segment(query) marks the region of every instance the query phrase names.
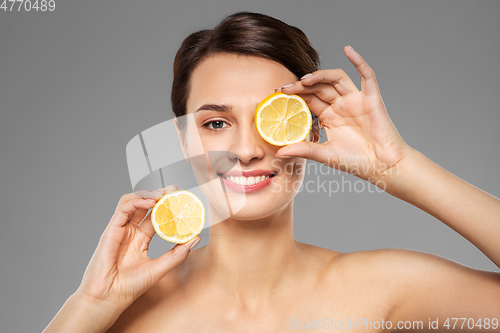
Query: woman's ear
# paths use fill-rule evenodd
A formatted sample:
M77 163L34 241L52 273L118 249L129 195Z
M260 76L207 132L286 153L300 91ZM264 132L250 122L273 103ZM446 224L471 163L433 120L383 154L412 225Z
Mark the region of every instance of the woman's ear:
M175 115L174 117L174 122L178 137L183 154L185 159L190 163L191 163L189 156L188 149L187 145L184 138L184 133L186 129L184 127L183 130L181 130L179 128L178 119Z

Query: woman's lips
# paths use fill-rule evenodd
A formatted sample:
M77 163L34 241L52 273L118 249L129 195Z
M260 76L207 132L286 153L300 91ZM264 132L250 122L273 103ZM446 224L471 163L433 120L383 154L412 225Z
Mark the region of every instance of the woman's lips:
M223 175L219 174L223 181L226 187L237 192L241 192L248 193L258 191L268 186L272 182L274 177L277 173L267 173L267 175L262 174L254 176L241 176L242 172L234 172L228 173ZM239 176L231 176L230 173L235 174L239 174ZM243 174L247 174L256 172L243 172ZM261 180L266 177L269 177L263 180ZM249 183L256 182L253 184Z

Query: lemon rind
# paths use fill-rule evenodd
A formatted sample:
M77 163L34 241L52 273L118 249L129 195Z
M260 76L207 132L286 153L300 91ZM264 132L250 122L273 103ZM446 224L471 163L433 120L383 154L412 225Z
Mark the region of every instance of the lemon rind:
M309 134L312 127L312 118L309 107L308 107L306 102L298 95L289 95L279 92L270 95L258 104L255 114L255 120L259 119L259 116L263 109L272 103L275 99L285 97L289 99L293 97L293 98L297 100L302 104L303 110L308 111L308 126L306 131L304 137L299 139L281 142L276 141L269 137L262 132L259 125L261 121L255 121L255 125L258 132L261 137L266 141L273 145L278 146L283 146L304 141Z
M161 238L167 241L178 244L183 244L188 242L201 233L204 227L205 221L205 209L203 204L201 200L195 195L191 192L184 190L177 190L179 191L174 191L167 194L162 197L153 208L151 214L151 221L154 229L157 235ZM167 236L159 229L159 225L155 221L155 216L156 208L161 204L168 198L173 196L177 196L184 193L188 195L200 204L202 212L201 216L202 222L199 229L186 239L180 240L175 237L171 237Z

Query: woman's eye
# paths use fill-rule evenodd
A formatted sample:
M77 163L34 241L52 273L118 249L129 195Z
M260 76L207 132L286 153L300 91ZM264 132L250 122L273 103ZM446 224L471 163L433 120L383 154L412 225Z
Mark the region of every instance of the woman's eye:
M219 120L216 120L208 122L202 125L205 127L207 127L213 130L215 130L222 129L224 126L225 125L227 126L226 122Z

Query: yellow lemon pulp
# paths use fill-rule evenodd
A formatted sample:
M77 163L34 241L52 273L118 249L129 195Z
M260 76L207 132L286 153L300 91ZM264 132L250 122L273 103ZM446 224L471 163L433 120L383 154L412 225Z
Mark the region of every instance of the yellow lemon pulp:
M294 95L289 95L279 92L270 95L260 102L256 109L255 116L255 125L258 132L263 139L272 144L278 146L282 146L304 141L309 134L312 124L312 117L309 109L306 103L300 96Z
M156 232L161 238L174 243L184 243L188 242L199 234L203 228L205 220L205 212L203 204L197 196L188 191L182 190L168 193L159 200L153 208L151 214L151 218L153 226Z

